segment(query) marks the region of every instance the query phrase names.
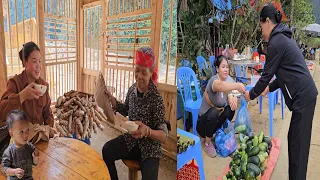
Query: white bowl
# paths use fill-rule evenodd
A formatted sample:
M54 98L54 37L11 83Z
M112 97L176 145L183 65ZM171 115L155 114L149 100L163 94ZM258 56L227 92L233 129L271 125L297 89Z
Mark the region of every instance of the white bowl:
M234 94L238 94L240 92L236 90L232 90L233 95Z
M38 84L34 86L34 90L35 89L41 92L41 95L39 96L43 96L43 95L46 91L47 90L47 86L43 85L40 85Z
M136 122L130 121L126 121L126 128L129 132L136 131L139 127L140 126L135 123Z

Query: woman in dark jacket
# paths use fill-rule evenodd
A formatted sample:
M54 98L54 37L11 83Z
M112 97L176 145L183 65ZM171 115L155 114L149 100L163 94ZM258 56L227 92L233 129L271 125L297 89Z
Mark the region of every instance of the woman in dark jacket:
M280 23L281 19L281 13L276 10L274 6L270 4L266 4L261 11L260 20L260 24L263 36L263 40L268 41L267 58L262 76L251 91L245 93L246 101L253 100L261 94L264 95L268 92L272 92L279 88L282 90L287 105L292 114L290 126L288 134L289 172L289 180L301 180L306 179L306 175L307 169L313 118L318 92L312 77L306 65L306 63L302 54L294 39L292 39L292 32L288 27ZM270 81L274 75L278 78L269 84Z

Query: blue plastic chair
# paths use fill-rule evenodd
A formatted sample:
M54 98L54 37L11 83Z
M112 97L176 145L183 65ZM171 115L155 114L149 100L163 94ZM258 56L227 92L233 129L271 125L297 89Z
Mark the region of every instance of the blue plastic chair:
M193 99L192 92L192 85L196 84L197 80L196 76L194 72L191 68L185 67L181 67L177 69L177 85L181 95L183 101L184 107L184 128L186 131L186 111L191 112L192 116L193 128L193 134L197 135L196 126L198 118L198 112L200 108L202 100L199 87L195 85L196 98L195 102Z
M206 87L206 86L208 82L208 80L204 80L204 77L202 71L204 69L210 68L209 67L207 63L205 58L201 56L198 56L197 59L197 63L199 67L199 75L201 87ZM202 90L201 93L203 93Z
M281 96L281 105L282 115L282 119L284 119L284 107L285 107L283 95L280 89L278 89L273 92L270 92L267 94L269 107L269 127L270 137L272 137L273 133L273 118L274 120L273 112L275 109L276 105L278 102L278 95L280 92ZM260 115L262 112L262 110L263 96L259 96L259 105ZM249 91L253 88L253 85L250 84L246 86L246 90Z
M274 136L273 135L273 121L274 117L273 112L278 101L278 94L281 93L281 105L282 115L282 119L284 119L284 100L283 95L280 89L278 89L273 92L269 92L268 95L269 113L269 125L270 137ZM261 98L260 109L260 115L262 112L262 100Z
M254 52L258 52L258 49L257 48L253 48L251 49L252 53Z
M211 56L209 57L210 65L211 66L213 70L213 74L215 75L216 73L216 67L214 65L215 60L215 56Z
M191 62L185 59L181 60L181 67L188 67L192 69L192 65ZM198 79L198 84L200 87L200 82Z
M181 60L181 67L187 67L192 68L192 66L190 62L191 61L189 61L185 59Z
M248 83L249 79L247 77L247 72L246 74L247 66L244 66L234 65L235 74L236 78L235 77L236 81L236 82L247 83Z
M199 137L185 131L179 128L177 128L177 134L184 135L182 136L188 137L194 140L195 140L195 145L188 147L187 151L177 155L177 170L181 169L183 166L193 159L195 159L198 165L200 176L200 180L205 180L204 168L203 161L201 145L201 142Z
M181 67L187 67L192 68L192 66L191 62L185 59L182 59L181 62ZM180 103L178 101L178 96L177 98L177 120L181 118L182 117L180 109ZM198 81L198 85L200 86L200 81Z
M208 65L205 58L203 56L199 56L197 57L197 61L199 68L200 72L202 75L202 70L209 67L208 66Z

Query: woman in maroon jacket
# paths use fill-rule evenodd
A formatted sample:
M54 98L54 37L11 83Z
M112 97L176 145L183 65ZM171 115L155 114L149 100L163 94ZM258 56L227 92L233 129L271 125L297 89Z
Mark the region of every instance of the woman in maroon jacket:
M6 125L6 118L9 112L13 110L19 109L24 111L27 115L29 120L32 124L49 125L53 128L54 120L52 112L50 108L51 103L51 99L47 90L41 97L41 92L34 89L35 84L39 84L44 85L48 87L48 83L40 77L41 67L41 56L39 47L33 42L29 42L24 45L22 49L19 53L20 58L22 62L24 69L20 75L16 75L7 82L6 90L2 96L0 102L0 125L1 129L0 148L6 147L10 140L10 136L7 132Z

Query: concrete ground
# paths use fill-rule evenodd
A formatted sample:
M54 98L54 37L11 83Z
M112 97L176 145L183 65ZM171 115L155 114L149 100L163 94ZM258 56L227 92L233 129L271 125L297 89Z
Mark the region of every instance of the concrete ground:
M278 104L274 112L273 131L273 136L279 138L281 142L280 154L272 175L270 180L288 180L288 152L287 135L290 123L291 116L291 112L285 107L285 116L283 120L281 117L281 108ZM314 117L312 135L310 150L308 169L307 180L315 180L319 179L320 175L320 171L318 170L320 166L320 124L319 120L320 114L320 98L318 98ZM248 108L251 118L253 131L256 133L263 131L265 135L269 135L269 122L268 103L266 98L264 98L263 103L263 109L262 114L259 114L259 106L255 103L258 101L251 101ZM207 180L212 180L216 179L221 175L223 171L228 165L231 160L229 157L225 158L217 157L213 158L209 158L203 150L202 151L205 171L205 175ZM320 93L320 66L314 72L310 72L313 74L315 82ZM182 120L178 120L178 128L183 128L183 124Z
M105 143L110 140L114 138L115 138L121 134L118 130L112 128L105 125L106 128L103 132L99 131L98 134L94 134L91 140L91 147L94 148L102 157L102 148ZM159 176L158 174L159 180L172 180L176 179L176 161L164 156L160 161ZM122 180L128 180L128 169L123 163L120 159L119 161L116 161L116 165L119 179ZM141 179L141 175L139 172L139 179Z

